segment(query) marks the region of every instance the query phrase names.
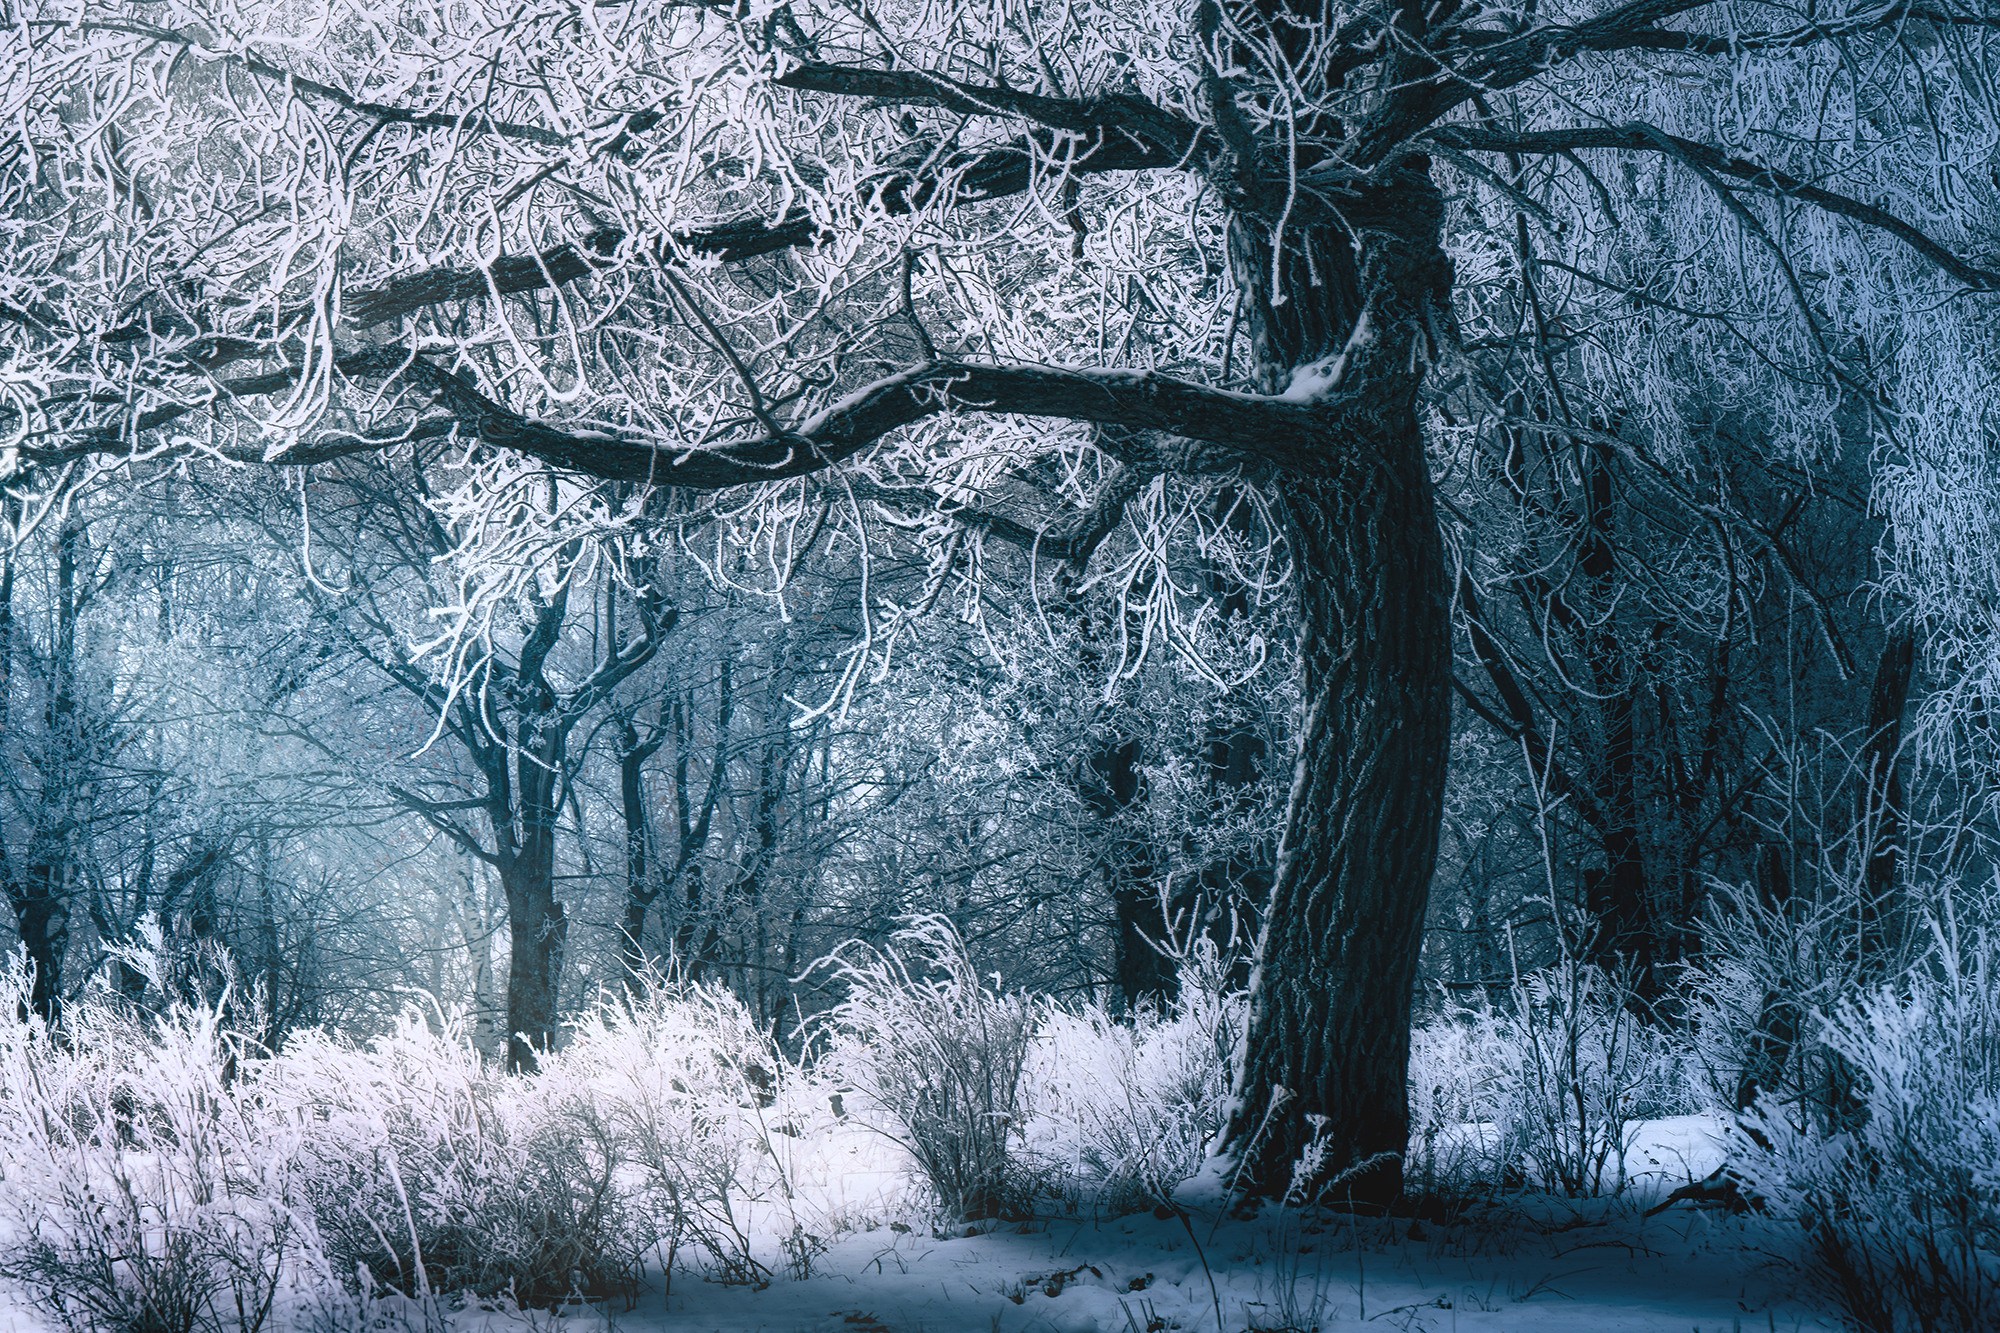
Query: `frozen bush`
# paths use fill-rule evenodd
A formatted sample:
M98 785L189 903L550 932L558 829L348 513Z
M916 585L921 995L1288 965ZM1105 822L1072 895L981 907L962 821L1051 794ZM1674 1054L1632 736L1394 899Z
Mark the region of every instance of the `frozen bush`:
M1805 1037L1844 1060L1856 1106L1833 1109L1805 1098L1787 1102L1768 1094L1741 1118L1732 1145L1732 1166L1766 1202L1802 1223L1817 1281L1840 1298L1851 1321L1871 1333L1968 1333L2000 1327L2000 942L1984 932L1964 936L1934 925L1932 951L1899 988L1883 988L1833 1005L1814 1016Z
M692 1250L712 1277L731 1282L764 1283L772 1270L752 1253L752 1208L774 1208L792 1269L803 1276L814 1240L799 1217L787 1158L817 1108L802 1107L792 1094L803 1077L734 995L720 987L655 982L634 993L606 999L583 1018L570 1045L549 1062L545 1073L586 1085L634 1174L636 1200L665 1246L669 1268Z
M72 1005L60 1039L26 1013L27 969L17 961L0 983L0 1132L7 1185L0 1197L9 1233L0 1273L30 1290L69 1328L100 1333L181 1333L260 1329L270 1320L287 1274L295 1287L312 1279L315 1269L311 1224L293 1211L293 1144L256 1118L232 1076L248 1051L223 1023L224 1004L177 1003L150 1017L129 1012L100 991Z
M970 1220L1006 1215L1022 1208L1029 1193L1014 1152L1020 1136L1022 1076L1035 1016L1027 998L987 987L952 926L941 917L919 919L895 934L887 951L856 944L835 953L826 961L848 993L826 1016L833 1033L827 1064L857 1093L857 1109L870 1125L907 1150L949 1214Z
M1243 995L1229 990L1224 970L1211 943L1202 940L1182 966L1180 991L1164 1013L1143 1010L1123 1024L1098 1003L1073 1012L1056 1006L1045 1007L1031 1044L1021 1101L1028 1109L1023 1138L1028 1154L1054 1178L1119 1212L1160 1203L1200 1167L1206 1147L1223 1128L1230 1086L1232 1053L1246 1015Z
M1412 1138L1407 1173L1412 1181L1434 1186L1529 1183L1575 1196L1622 1189L1630 1122L1695 1109L1684 1064L1669 1036L1636 1016L1626 987L1603 970L1573 959L1517 978L1499 1004L1449 1002L1442 1013L1413 1034L1411 1073Z
M657 1248L722 1280L765 1281L779 1261L801 1275L824 1244L795 1195L794 1175L836 1120L825 1085L786 1060L738 1001L718 988L661 984L603 1002L533 1077L509 1077L479 1054L459 1023L413 1010L365 1046L322 1032L299 1033L274 1054L229 1028L230 998L162 990L135 956L148 990L139 999L103 987L71 1006L59 1035L27 1015L25 965L0 973L0 1220L9 1221L0 1266L77 1329L166 1333L255 1328L284 1309L291 1324L362 1319L358 1311L420 1312L428 1323L447 1300L468 1293L536 1306L630 1291L642 1259ZM752 1254L752 1236L775 1243L764 1259Z
M1710 1103L1733 1107L1750 1087L1796 1090L1823 1077L1821 1054L1812 1042L1798 1040L1806 1014L1829 1011L1864 988L1863 955L1858 934L1862 886L1857 877L1824 869L1813 876L1815 893L1788 893L1776 901L1756 885L1715 885L1704 920L1702 954L1687 975L1696 1072Z
M1416 1026L1412 1033L1408 1082L1411 1140L1405 1159L1405 1188L1425 1196L1442 1197L1497 1183L1508 1173L1500 1170L1494 1130L1500 1115L1498 1069L1510 1064L1495 1053L1502 1044L1498 1018L1490 1009L1452 1005L1440 1016Z
M618 1185L622 1157L617 1136L589 1092L558 1072L512 1078L485 1062L456 1023L436 1032L416 1013L406 1013L390 1033L362 1048L319 1034L302 1034L259 1074L259 1097L264 1114L292 1126L300 1141L301 1186L334 1269L412 1296L451 1292L508 1296L525 1306L546 1305L574 1296L597 1297L630 1289L653 1235Z

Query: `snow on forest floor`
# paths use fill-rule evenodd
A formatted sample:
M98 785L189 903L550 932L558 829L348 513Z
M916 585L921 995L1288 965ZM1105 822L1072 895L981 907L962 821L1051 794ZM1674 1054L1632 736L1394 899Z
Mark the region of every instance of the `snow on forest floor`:
M1453 1220L1373 1219L1281 1209L1229 1220L1196 1209L937 1228L920 1223L922 1194L893 1144L859 1127L826 1139L792 1163L798 1187L789 1216L836 1235L801 1278L779 1275L763 1288L720 1284L683 1271L665 1284L656 1268L634 1302L564 1312L460 1309L441 1319L393 1296L369 1317L302 1308L277 1323L306 1333L592 1333L1285 1333L1340 1333L1387 1328L1413 1333L1546 1330L1555 1333L1729 1333L1839 1327L1779 1258L1788 1240L1781 1223L1678 1206L1648 1218L1646 1207L1718 1164L1717 1123L1709 1116L1686 1116L1634 1125L1624 1164L1629 1186L1615 1198L1575 1201L1534 1194L1468 1206ZM0 1290L0 1333L53 1333L60 1326L19 1294ZM761 1250L775 1249L781 1217L760 1208L755 1218Z
M1455 1220L1363 1219L1273 1209L1255 1218L1217 1221L1212 1214L1063 1218L936 1230L891 1219L915 1213L913 1191L886 1143L872 1135L853 1135L811 1175L815 1207L859 1225L818 1255L805 1279L778 1277L763 1289L717 1284L683 1272L665 1287L657 1275L629 1308L573 1308L569 1313L461 1311L449 1319L449 1333L1160 1333L1346 1333L1387 1328L1413 1333L1545 1330L1555 1333L1737 1333L1743 1330L1814 1330L1839 1326L1775 1257L1787 1242L1781 1224L1679 1206L1649 1218L1644 1210L1674 1186L1706 1174L1719 1160L1712 1119L1692 1116L1638 1124L1625 1162L1631 1186L1616 1199L1571 1201L1538 1196L1470 1207ZM40 1333L53 1328L20 1299L0 1299L0 1332ZM391 1308L368 1325L388 1333L447 1333L444 1324ZM347 1333L321 1313L289 1323L310 1333Z
M1227 1333L1354 1330L1669 1333L1828 1329L1839 1326L1771 1255L1786 1243L1779 1224L1679 1206L1648 1219L1643 1210L1676 1185L1707 1174L1719 1160L1711 1119L1693 1116L1638 1125L1626 1160L1632 1186L1618 1199L1575 1201L1541 1198L1474 1208L1452 1223L1305 1215L1290 1210L1218 1223L1212 1215L1052 1219L937 1235L926 1229L875 1229L843 1239L815 1262L813 1276L757 1291L677 1279L669 1293L652 1290L630 1311L592 1319L619 1330L700 1330L704 1333L986 1333L1143 1333L1147 1330L1216 1330Z
M739 1331L848 1330L871 1333L990 1329L1010 1333L1122 1333L1126 1330L1215 1330L1249 1330L1575 1330L1675 1333L1835 1327L1788 1293L1783 1275L1756 1251L1757 1232L1738 1221L1697 1213L1638 1220L1630 1208L1580 1207L1470 1218L1455 1225L1304 1220L1292 1215L1215 1225L1147 1215L1103 1222L1045 1221L957 1239L880 1231L848 1239L823 1258L821 1275L759 1291L680 1283L664 1303L657 1294L609 1322L615 1328Z

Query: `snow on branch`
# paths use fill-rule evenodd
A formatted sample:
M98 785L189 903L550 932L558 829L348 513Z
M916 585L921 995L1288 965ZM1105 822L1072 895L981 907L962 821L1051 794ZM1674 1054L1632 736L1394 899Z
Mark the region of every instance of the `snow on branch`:
M945 412L1046 417L1156 431L1257 452L1265 439L1298 428L1314 410L1309 404L1211 388L1154 372L938 361L884 377L844 397L792 428L681 448L608 432L566 429L515 411L487 395L468 379L395 348L375 347L340 358L338 366L348 377L398 381L420 392L427 409L442 409L459 434L589 476L695 490L715 490L802 477L840 463L901 428ZM208 400L153 408L121 426L98 427L53 447L23 450L29 462L44 462L128 448L136 433L155 430L232 398L278 393L292 384L297 372L280 371L228 381ZM310 464L403 443L408 432L390 435L335 434L264 459L233 453L244 461ZM426 416L424 433L435 436L437 417Z

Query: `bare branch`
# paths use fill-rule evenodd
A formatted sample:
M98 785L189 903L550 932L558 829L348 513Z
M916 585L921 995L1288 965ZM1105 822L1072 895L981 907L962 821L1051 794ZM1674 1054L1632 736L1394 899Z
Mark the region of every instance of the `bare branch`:
M884 377L842 398L791 430L684 448L597 431L571 430L523 415L489 397L468 380L389 345L346 354L335 364L347 376L402 381L453 422L460 434L590 476L702 491L806 476L842 462L900 428L942 413L1003 414L1053 418L1156 431L1230 447L1259 457L1326 418L1326 406L1217 389L1153 372L936 361ZM280 392L297 378L294 368L223 382L216 394L200 402L154 408L126 425L93 427L59 444L22 449L26 461L48 463L130 449L138 435L233 398ZM271 458L250 450L221 450L225 457L303 466L386 448L409 437L406 432L380 436L341 434L301 443Z
M198 52L205 58L228 65L382 123L483 133L551 146L570 144L571 136L542 127L503 121L480 112L419 111L400 106L366 100L250 54L215 49L199 35L129 20L94 20L80 25L83 31L114 32Z
M1085 565L1123 519L1127 506L1143 487L1162 472L1156 467L1120 466L1089 508L1058 528L1028 523L993 510L954 506L944 510L955 523L1039 556L1080 566ZM936 511L941 507L937 496L924 488L893 488L855 484L856 495L899 507Z
M1081 137L1068 130L1044 130L1004 145L923 156L861 182L859 204L890 216L910 215L939 201L984 202L1027 191L1044 163L1059 159L1063 171L1076 176L1180 166L1184 153L1179 144L1155 142L1130 133L1124 125L1107 121ZM362 329L442 303L543 290L580 279L619 263L630 239L623 229L605 226L578 241L554 246L534 255L501 256L487 269L452 265L408 275L372 289L349 292L343 306L344 323ZM685 255L736 263L818 242L826 234L823 224L801 208L773 220L739 219L680 230L650 250L653 262L670 263Z

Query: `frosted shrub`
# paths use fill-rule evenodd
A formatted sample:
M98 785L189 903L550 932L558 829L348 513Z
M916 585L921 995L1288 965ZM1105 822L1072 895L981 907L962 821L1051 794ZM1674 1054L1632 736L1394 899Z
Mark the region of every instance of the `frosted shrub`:
M1436 1196L1457 1193L1475 1185L1496 1183L1508 1173L1499 1166L1495 1128L1500 1116L1501 1069L1513 1063L1497 1054L1504 1043L1498 1017L1491 1010L1454 1006L1435 1019L1413 1029L1408 1081L1411 1139L1405 1162L1406 1187L1415 1192Z
M800 1076L737 998L720 987L657 983L634 995L607 999L583 1019L570 1045L549 1063L544 1076L568 1077L585 1084L635 1176L637 1202L664 1243L669 1267L693 1250L712 1276L725 1281L762 1283L771 1269L752 1254L750 1207L778 1208L794 1270L803 1270L810 1256L806 1230L797 1215L785 1147L799 1140L801 1112L786 1103Z
M339 1272L413 1296L460 1292L508 1296L524 1305L546 1305L576 1295L595 1297L628 1289L653 1236L618 1186L621 1157L617 1137L591 1095L555 1070L530 1078L508 1077L486 1063L455 1024L435 1033L417 1014L406 1014L392 1032L361 1049L316 1033L295 1039L258 1079L264 1113L296 1127L304 1188L331 1265Z
M26 995L26 969L16 964L0 986L0 1144L7 1186L0 1196L8 1234L0 1273L35 1293L67 1327L99 1333L187 1333L264 1328L282 1291L281 1266L290 1265L295 1288L313 1277L312 1227L293 1210L293 1143L258 1120L231 1078L246 1051L221 1022L222 1006L173 1005L154 1017L133 1016L99 993L73 1005L60 1042L38 1020L17 1018Z
M1897 989L1881 989L1822 1010L1811 1023L1810 1038L1847 1062L1859 1111L1829 1118L1825 1107L1764 1097L1741 1119L1732 1148L1732 1163L1761 1197L1803 1225L1817 1279L1839 1296L1852 1322L1872 1333L1968 1333L2000 1327L2000 941L1983 932L1964 939L1938 927L1931 956Z
M1055 1177L1118 1212L1162 1202L1200 1167L1206 1147L1223 1128L1230 1085L1232 1051L1245 1019L1244 996L1230 991L1212 945L1203 940L1183 968L1179 993L1164 1013L1142 1011L1126 1024L1114 1019L1100 1003L1074 1012L1050 1005L1037 1025L1029 1055L1022 1102L1030 1109L1023 1134L1028 1153Z
M1669 1038L1634 1015L1626 989L1600 969L1574 960L1517 978L1501 1004L1452 1005L1413 1035L1411 1177L1416 1180L1530 1181L1574 1196L1624 1188L1624 1155L1631 1121L1693 1109L1685 1072Z
M826 1016L835 1034L827 1058L830 1068L857 1093L857 1109L869 1124L907 1149L948 1213L971 1220L1017 1211L1030 1191L1021 1179L1014 1152L1021 1130L1022 1074L1035 1019L1028 999L987 987L949 922L932 916L896 932L887 951L852 944L827 960L848 996Z
M1748 1081L1764 1088L1797 1087L1823 1078L1812 1043L1793 1040L1805 1014L1828 1011L1863 987L1862 954L1857 936L1862 888L1856 876L1826 872L1815 876L1814 893L1790 893L1781 901L1768 901L1755 885L1715 885L1704 921L1701 956L1688 975L1697 1067L1709 1101L1733 1107Z

